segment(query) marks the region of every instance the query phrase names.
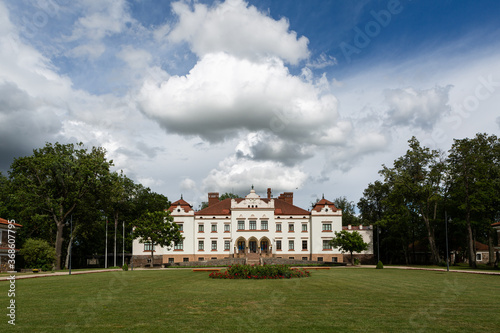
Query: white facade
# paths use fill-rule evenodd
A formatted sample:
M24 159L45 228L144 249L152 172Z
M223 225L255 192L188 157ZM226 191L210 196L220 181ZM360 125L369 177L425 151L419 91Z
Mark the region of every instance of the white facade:
M170 249L154 247L155 255L162 257L162 264L182 262L245 257L250 258L269 257L289 259L342 262L344 256L336 249L332 249L328 243L334 236L334 231L342 231L342 211L336 208L332 202L322 199L309 211L293 205L293 193L285 193L278 198L271 198L269 188L267 198L262 198L252 189L246 197L241 199L227 199L220 201L217 193L209 193L209 206L202 210L195 212L189 204L182 199L173 203L169 210L176 224L180 226L184 239L182 243ZM152 256L149 245L141 244L137 238L133 246L133 257L144 256L145 261Z

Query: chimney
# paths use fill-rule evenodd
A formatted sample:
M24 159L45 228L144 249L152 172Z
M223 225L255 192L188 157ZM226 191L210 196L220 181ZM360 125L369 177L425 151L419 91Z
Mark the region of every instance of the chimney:
M278 198L288 203L293 205L293 192L285 192L281 194L280 194Z
M212 192L208 193L208 205L209 207L218 202L219 202L219 193L217 192Z
M272 191L271 193L271 188L268 188L267 191L267 198L270 199L271 199L272 195L271 196Z

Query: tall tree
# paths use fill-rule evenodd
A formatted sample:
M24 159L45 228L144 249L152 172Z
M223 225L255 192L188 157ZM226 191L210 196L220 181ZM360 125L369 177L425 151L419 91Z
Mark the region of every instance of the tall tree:
M344 226L351 225L357 225L360 223L360 219L355 215L356 211L355 213L356 206L354 202L350 201L344 196L337 198L333 200L333 202L337 208L342 210L342 223Z
M183 240L181 233L177 224L173 222L173 217L171 216L169 211L157 211L153 212L145 212L139 219L135 221L134 236L136 238L140 238L139 243L149 243L151 247L150 249L151 253L151 267L153 267L154 261L154 247L157 246L165 247L169 249Z
M55 243L56 261L56 269L61 269L64 224L72 213L89 193L102 184L103 179L108 175L112 161L106 161L105 149L93 147L89 150L85 149L82 143L74 144L47 143L43 148L35 149L32 156L16 158L11 166L10 176L15 192L16 200L23 203L23 211L28 211L34 214L44 214L49 217L56 229Z
M421 147L419 142L414 136L408 141L410 148L405 155L395 160L393 168L384 167L380 172L384 177L385 181L393 184L393 191L397 191L399 195L405 198L406 205L410 211L420 216L425 225L427 232L427 237L431 253L431 261L435 264L440 263L440 257L438 249L436 245L434 225L437 219L438 203L441 199L441 188L445 165L440 152L425 147Z
M476 267L475 242L475 235L482 230L491 233L491 225L499 215L500 193L500 142L497 136L478 133L475 138L456 139L450 150L448 159L450 196L457 206L458 210L464 214L467 231L467 244L469 263L470 267Z

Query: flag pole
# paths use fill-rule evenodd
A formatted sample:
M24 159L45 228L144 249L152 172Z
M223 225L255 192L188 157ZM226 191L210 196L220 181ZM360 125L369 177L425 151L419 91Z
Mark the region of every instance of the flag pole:
M106 231L105 254L105 268L108 268L108 220L106 217Z

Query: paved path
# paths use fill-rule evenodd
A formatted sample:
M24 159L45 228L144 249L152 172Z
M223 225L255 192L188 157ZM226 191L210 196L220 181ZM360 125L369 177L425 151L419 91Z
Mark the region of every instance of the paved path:
M396 269L417 270L437 271L446 272L446 268L430 268L418 267L398 266L384 266L384 269ZM478 270L458 270L450 269L449 272L458 273L482 274L485 275L500 275L500 271ZM375 268L377 266L373 265L363 265L361 266L356 266L359 267L371 267Z
M69 275L69 272L64 271L66 272L43 273L28 274L24 275L16 274L16 280L22 279L35 278L43 277L58 276L65 276ZM98 270L78 271L72 271L71 275L87 274L96 273L106 272L121 271L121 269L106 269L102 270ZM10 275L6 275L4 276L0 276L0 281L10 280Z

